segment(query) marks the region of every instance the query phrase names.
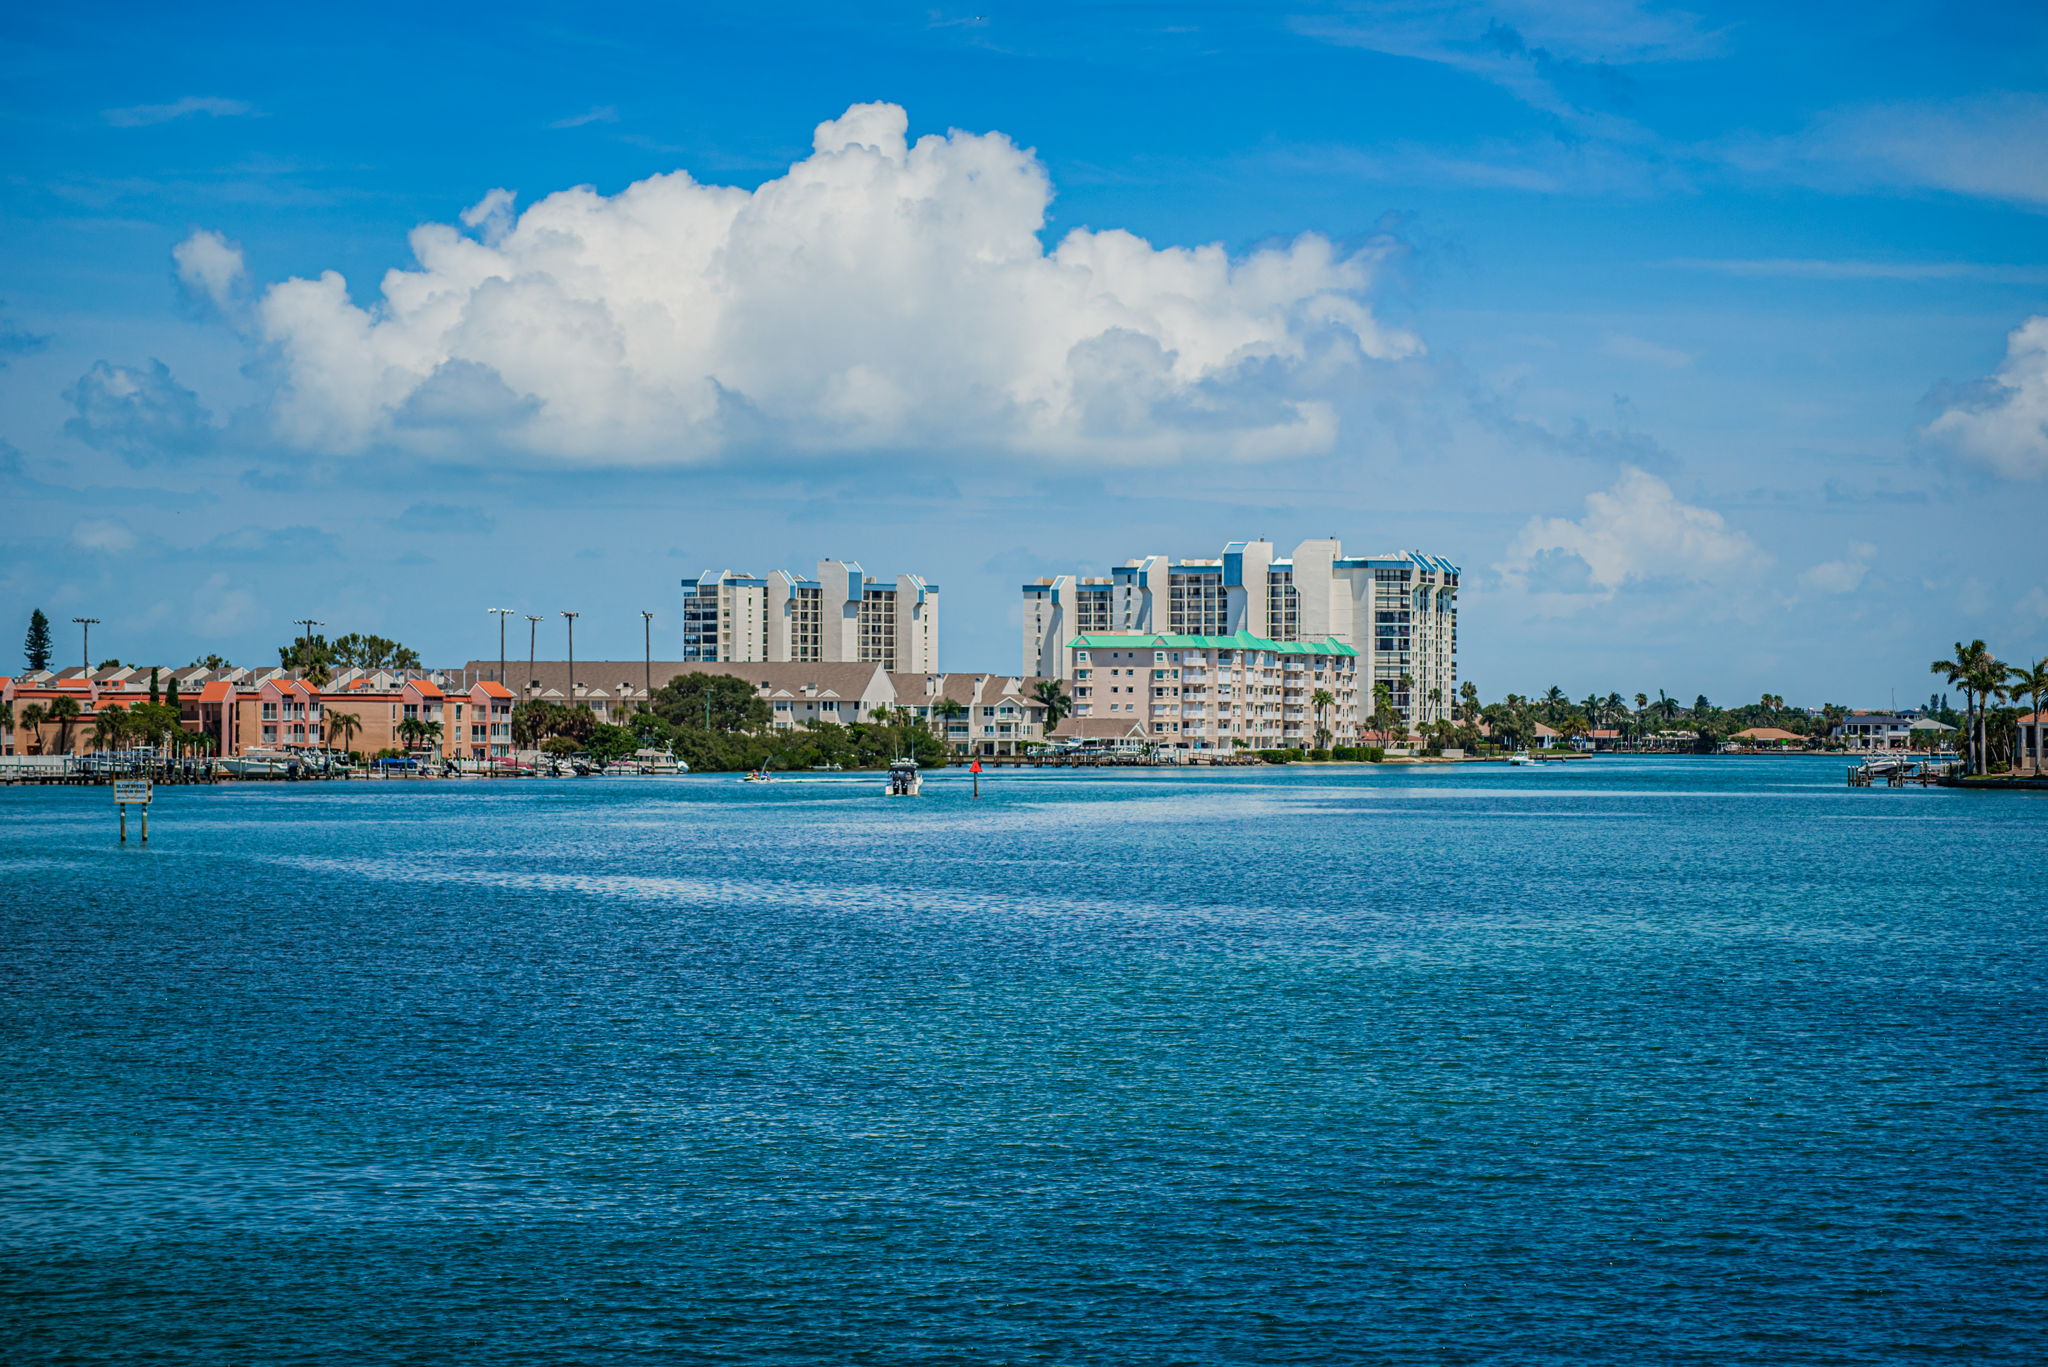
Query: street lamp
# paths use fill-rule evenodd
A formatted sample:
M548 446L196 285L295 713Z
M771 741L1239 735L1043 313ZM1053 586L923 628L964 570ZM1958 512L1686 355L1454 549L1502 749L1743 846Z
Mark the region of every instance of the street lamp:
M537 625L544 617L536 615L525 615L529 623L529 670L528 689L532 688L537 681L535 677L536 659Z
M500 621L500 672L498 681L503 685L506 681L506 640L505 636L506 618L517 610L504 608L487 609L488 613L499 615Z
M571 703L575 699L574 655L573 638L574 622L581 612L563 611L560 615L567 619L568 633L568 692Z
M305 650L301 657L300 671L305 673L311 663L311 637L313 627L327 625L324 622L312 619L293 619L293 624L305 628L302 639Z
M644 610L639 614L643 617L644 653L644 685L645 701L651 708L651 623L654 613Z
M89 630L91 625L100 623L101 619L86 617L73 617L72 622L82 626L82 664L85 675L90 678L91 666L89 644Z

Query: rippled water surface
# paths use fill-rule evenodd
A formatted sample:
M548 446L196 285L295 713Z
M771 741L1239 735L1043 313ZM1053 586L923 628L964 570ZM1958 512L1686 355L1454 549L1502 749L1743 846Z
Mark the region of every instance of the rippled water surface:
M960 775L934 777L920 801L884 801L878 777L290 785L159 791L149 848L117 846L107 790L0 790L0 1360L14 1364L1303 1363L2039 1363L2047 1359L2048 947L2048 796L1845 789L1835 760L1611 760L1559 768L989 775L977 803Z

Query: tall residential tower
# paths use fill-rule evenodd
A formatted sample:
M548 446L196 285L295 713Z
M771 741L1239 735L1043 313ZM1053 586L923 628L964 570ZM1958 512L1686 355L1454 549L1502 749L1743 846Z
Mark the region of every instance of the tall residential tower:
M1386 682L1409 725L1448 718L1455 703L1457 566L1439 557L1407 551L1348 557L1336 539L1302 541L1288 558L1279 558L1268 540L1232 542L1217 559L1176 561L1156 555L1130 560L1099 577L1054 576L1023 585L1023 672L1071 680L1075 638L1108 632L1222 636L1240 633L1276 642L1336 640L1357 650L1361 665L1361 710L1370 711L1370 685Z
M872 662L897 672L934 672L938 657L938 587L914 575L899 575L892 583L868 578L856 562L820 561L814 579L779 570L762 577L721 570L683 581L683 660L689 662Z

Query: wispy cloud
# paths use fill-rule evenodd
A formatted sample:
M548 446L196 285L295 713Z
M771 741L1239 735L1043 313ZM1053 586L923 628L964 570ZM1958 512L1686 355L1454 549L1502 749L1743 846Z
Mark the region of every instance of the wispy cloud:
M0 309L0 368L5 368L9 357L29 354L41 350L49 340L47 335L32 333L17 327L2 309Z
M187 96L167 104L141 105L105 110L103 114L104 122L116 127L138 127L160 124L194 116L217 117L261 117L261 112L245 101L216 97Z
M1519 140L1489 140L1465 147L1434 147L1406 142L1370 148L1339 146L1293 146L1260 153L1260 164L1285 172L1342 177L1391 184L1444 185L1545 194L1640 197L1662 190L1689 190L1688 178L1670 162L1610 143L1579 138L1541 137Z
M616 123L619 119L619 113L616 107L607 105L591 108L581 113L565 117L551 122L548 127L556 130L571 129L597 123Z
M1696 358L1692 354L1629 334L1613 333L1604 338L1603 349L1608 355L1625 360L1648 363L1669 369L1683 369L1691 366Z
M1808 183L1824 189L1855 189L1884 186L1934 190L2037 207L2048 207L2048 95L2003 92L1956 100L1904 102L1842 109L1825 115L1803 130L1785 137L1732 139L1717 149L1721 158L1737 169Z
M1720 258L1680 258L1659 263L1670 268L1705 271L1739 277L1858 281L1863 280L1932 281L1968 280L2015 284L2048 284L2048 267L1953 261L1926 262L1809 258L1726 259Z
M1324 42L1440 64L1499 86L1527 105L1560 118L1582 132L1632 138L1639 133L1630 122L1607 111L1626 97L1626 82L1617 69L1626 65L1706 57L1718 50L1721 36L1689 12L1618 0L1399 0L1395 3L1348 4L1326 14L1291 20L1295 32Z

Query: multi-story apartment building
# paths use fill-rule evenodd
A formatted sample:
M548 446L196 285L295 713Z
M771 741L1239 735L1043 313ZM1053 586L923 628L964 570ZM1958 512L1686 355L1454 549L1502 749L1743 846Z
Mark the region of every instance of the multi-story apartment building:
M1371 711L1371 684L1384 683L1410 726L1450 716L1457 680L1456 600L1460 569L1442 558L1409 551L1347 557L1337 539L1304 540L1288 558L1277 557L1272 542L1232 542L1217 559L1177 561L1151 555L1114 567L1106 577L1054 576L1023 585L1023 672L1073 680L1077 637L1110 632L1222 636L1242 633L1280 643L1330 639L1356 650L1362 665L1362 708Z
M1073 670L1069 684L1076 718L1132 724L1133 733L1157 743L1197 750L1264 749L1356 744L1360 733L1359 652L1328 637L1319 641L1278 641L1242 633L1227 635L1112 633L1079 635L1070 642Z
M688 662L761 662L876 663L889 670L919 672L937 669L939 589L915 575L898 575L893 583L867 578L859 563L823 560L809 580L780 569L764 577L717 570L683 582L683 657Z
M177 703L185 730L207 737L215 754L231 756L258 749L323 748L344 739L334 720L343 713L355 719L345 737L346 748L368 755L389 748L432 752L446 759L504 758L512 754L511 713L516 699L500 682L453 671L346 670L318 685L282 668L192 668L156 670L160 698ZM93 724L104 710L130 707L149 699L150 671L118 668L88 672L75 669L0 679L0 755L91 754ZM21 714L30 704L47 703L68 696L76 706L68 721L48 720L35 728L19 725ZM408 719L432 724L430 734L413 736L401 725Z

